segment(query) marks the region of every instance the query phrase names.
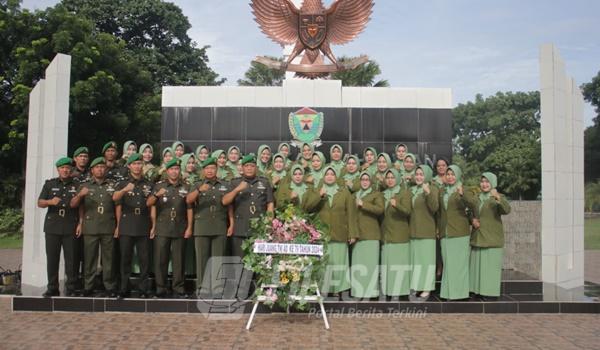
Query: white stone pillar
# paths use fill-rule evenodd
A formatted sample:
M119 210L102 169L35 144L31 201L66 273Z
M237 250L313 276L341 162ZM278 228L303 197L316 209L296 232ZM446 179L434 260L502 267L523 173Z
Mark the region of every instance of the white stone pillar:
M566 75L565 64L558 51L551 43L541 46L540 60L541 80L541 125L542 183L542 281L568 289L584 286L584 235L583 222L584 218L583 125L583 97L581 91L572 78Z
M28 125L27 152L25 191L25 213L22 267L22 294L27 295L40 295L45 290L47 282L46 269L45 242L43 231L43 226L46 210L37 208L37 199L46 179L57 176L54 163L59 158L67 155L69 110L69 99L71 56L58 53L46 70L45 79L40 80L30 93Z

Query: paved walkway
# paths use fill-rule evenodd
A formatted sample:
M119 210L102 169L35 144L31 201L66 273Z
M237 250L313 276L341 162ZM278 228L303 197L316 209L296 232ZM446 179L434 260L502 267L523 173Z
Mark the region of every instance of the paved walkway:
M103 349L110 348L143 349L203 348L214 349L227 349L258 348L265 349L314 348L395 349L403 348L416 349L580 349L597 349L600 345L600 315L544 315L540 314L520 315L443 315L437 314L425 315L419 318L381 317L331 317L332 330L325 331L321 320L303 315L258 315L251 332L244 330L247 314L239 319L208 319L201 315L161 314L77 313L14 313L10 311L10 297L0 297L0 349L62 349L68 347L74 349Z

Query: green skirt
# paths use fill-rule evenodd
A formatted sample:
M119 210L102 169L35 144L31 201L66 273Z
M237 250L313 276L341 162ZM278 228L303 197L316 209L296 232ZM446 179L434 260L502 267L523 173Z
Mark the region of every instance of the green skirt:
M327 247L328 259L321 289L322 293L338 293L350 289L349 259L348 254L348 247L347 243L337 242L330 242Z
M503 260L503 248L487 248L471 247L470 272L470 291L477 294L486 296L495 297L500 296L501 280Z
M410 281L411 279L411 289L418 291L431 291L435 290L436 266L436 239L411 239L410 248L410 255L412 267Z
M440 294L441 298L450 300L457 299L465 299L469 297L469 266L470 244L470 236L464 236L451 238L447 237L441 239L441 248L443 263L443 269Z
M379 266L380 244L378 240L359 240L355 245L352 252L351 283L351 296L361 298L368 298L379 297Z
M410 273L411 269L410 260L410 243L387 243L382 246L381 253L381 287L385 295L390 296L402 296L410 294Z

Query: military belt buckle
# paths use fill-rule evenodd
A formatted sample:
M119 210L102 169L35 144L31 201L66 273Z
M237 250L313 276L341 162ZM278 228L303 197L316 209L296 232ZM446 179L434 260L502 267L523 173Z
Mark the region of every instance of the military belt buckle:
M216 211L216 207L215 205L211 205L209 209L210 212L213 213Z
M135 208L134 210L134 214L137 215L141 215L141 208Z
M59 216L64 217L65 217L66 210L64 209L59 209L58 214Z
M178 213L174 210L171 210L170 214L170 218L172 219L176 218L177 214Z
M102 215L103 215L104 211L104 207L103 206L99 206L97 209L97 212Z
M251 214L255 214L256 210L256 206L255 205L251 205L249 208L249 210Z

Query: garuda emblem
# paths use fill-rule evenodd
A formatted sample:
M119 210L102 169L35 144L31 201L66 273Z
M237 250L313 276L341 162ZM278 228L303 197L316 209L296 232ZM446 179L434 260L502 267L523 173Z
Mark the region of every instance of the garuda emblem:
M322 112L318 112L310 108L306 107L290 114L288 121L290 131L294 139L292 142L296 147L301 147L305 142L314 146L314 147L321 145L320 138L324 125L324 116Z
M257 57L256 61L278 69L293 71L301 76L311 78L323 77L333 72L353 68L369 60L365 55L351 61L342 63L338 61L332 52L330 45L341 45L351 41L364 30L372 14L373 0L336 0L329 8L325 8L321 0L304 0L299 10L290 0L252 0L251 5L255 19L263 33L280 45L295 45L286 62L282 63L263 57ZM292 64L293 59L304 52L301 64ZM324 64L323 55L333 63L328 65Z

